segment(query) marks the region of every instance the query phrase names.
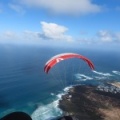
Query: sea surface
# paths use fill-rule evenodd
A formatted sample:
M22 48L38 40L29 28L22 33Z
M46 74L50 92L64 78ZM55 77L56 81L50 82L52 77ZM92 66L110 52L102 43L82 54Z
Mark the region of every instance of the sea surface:
M58 103L61 98L61 96L67 92L69 88L75 85L80 84L91 84L95 85L102 84L108 81L120 81L120 55L119 51L106 50L100 50L77 48L66 48L48 47L50 48L38 46L6 45L0 45L0 118L9 113L16 111L22 111L27 113L31 116L33 120L52 120L62 115L62 111L58 107ZM44 66L47 61L52 57L61 53L77 53L83 55L87 57L94 63L95 67L94 71L91 70L85 62L79 59L71 59L62 61L53 67L47 75L44 71Z

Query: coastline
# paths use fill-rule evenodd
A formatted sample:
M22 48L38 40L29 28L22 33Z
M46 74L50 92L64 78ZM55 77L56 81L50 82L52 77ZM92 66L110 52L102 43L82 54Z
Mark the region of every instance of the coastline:
M119 120L120 118L120 116L118 114L120 111L120 93L115 94L110 92L106 92L98 90L96 86L84 85L76 85L78 86L74 86L68 90L68 93L64 94L66 95L63 95L61 100L59 100L59 108L63 111L63 115L68 115L76 118L81 120L110 120L108 119L115 120Z

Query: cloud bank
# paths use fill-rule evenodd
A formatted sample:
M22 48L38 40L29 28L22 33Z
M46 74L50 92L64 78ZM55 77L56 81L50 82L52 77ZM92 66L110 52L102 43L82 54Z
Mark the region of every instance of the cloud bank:
M113 32L105 30L100 30L97 34L97 39L101 41L102 42L115 42L120 43L120 32Z
M106 30L100 30L94 34L94 36L87 38L89 37L80 37L76 40L80 43L83 44L83 43L88 44L110 44L115 43L116 44L120 44L120 32L114 32Z
M32 7L44 8L45 9L52 13L59 14L75 15L81 15L91 13L96 13L101 11L102 9L102 7L92 2L92 0L20 0L19 3L20 3L27 6Z
M59 44L64 43L68 43L73 44L75 43L76 45L85 44L85 45L88 44L96 45L97 44L111 44L115 43L116 44L120 44L120 32L113 32L106 30L101 30L96 33L95 34L95 35L91 37L85 38L87 35L84 37L80 35L79 38L74 38L70 35L67 34L68 29L69 30L67 27L54 23L50 23L44 21L40 22L40 24L42 29L40 30L42 31L36 32L28 30L24 30L22 33L18 33L11 31L4 31L4 32L0 34L0 42L8 41L11 42L33 43L43 43L48 44L50 42Z
M67 30L69 29L64 26L53 23L48 23L43 21L41 22L40 22L42 30L41 32L36 32L28 30L24 30L22 33L18 33L11 31L4 31L4 32L0 34L0 41L5 42L5 41L9 42L7 41L12 42L22 42L24 43L28 42L41 43L45 41L51 41L56 42L54 41L60 42L58 41L65 42L72 42L73 40L72 36L66 34Z

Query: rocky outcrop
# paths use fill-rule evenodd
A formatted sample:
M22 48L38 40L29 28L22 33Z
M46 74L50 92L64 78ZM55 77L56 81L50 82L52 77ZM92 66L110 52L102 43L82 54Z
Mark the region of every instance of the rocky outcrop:
M69 115L78 119L79 120L109 120L109 119L113 120L117 120L114 115L110 117L112 118L107 119L111 116L108 114L114 113L114 111L116 111L115 113L120 112L120 94L114 94L110 92L107 92L107 93L103 91L96 90L96 87L94 86L75 86L69 90L68 94L62 96L62 100L59 101L59 107L64 111L64 115ZM118 116L119 120L120 120L119 115Z

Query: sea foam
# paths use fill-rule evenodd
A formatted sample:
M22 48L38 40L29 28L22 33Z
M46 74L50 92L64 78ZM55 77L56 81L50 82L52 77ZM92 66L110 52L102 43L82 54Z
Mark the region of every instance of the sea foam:
M94 73L100 75L108 77L113 76L112 74L108 73L99 72L94 70L93 71Z
M53 119L62 115L63 113L63 111L58 107L59 103L59 100L61 100L63 95L64 95L68 92L71 87L72 89L72 86L67 86L69 87L64 88L62 92L56 95L56 99L54 99L54 101L45 105L41 105L33 112L31 116L33 120L48 120ZM55 95L56 94L52 93L53 94Z
M120 75L120 71L111 71L115 74L118 75Z
M92 80L93 78L85 75L83 74L75 74L75 77L78 79L75 81L81 81Z

